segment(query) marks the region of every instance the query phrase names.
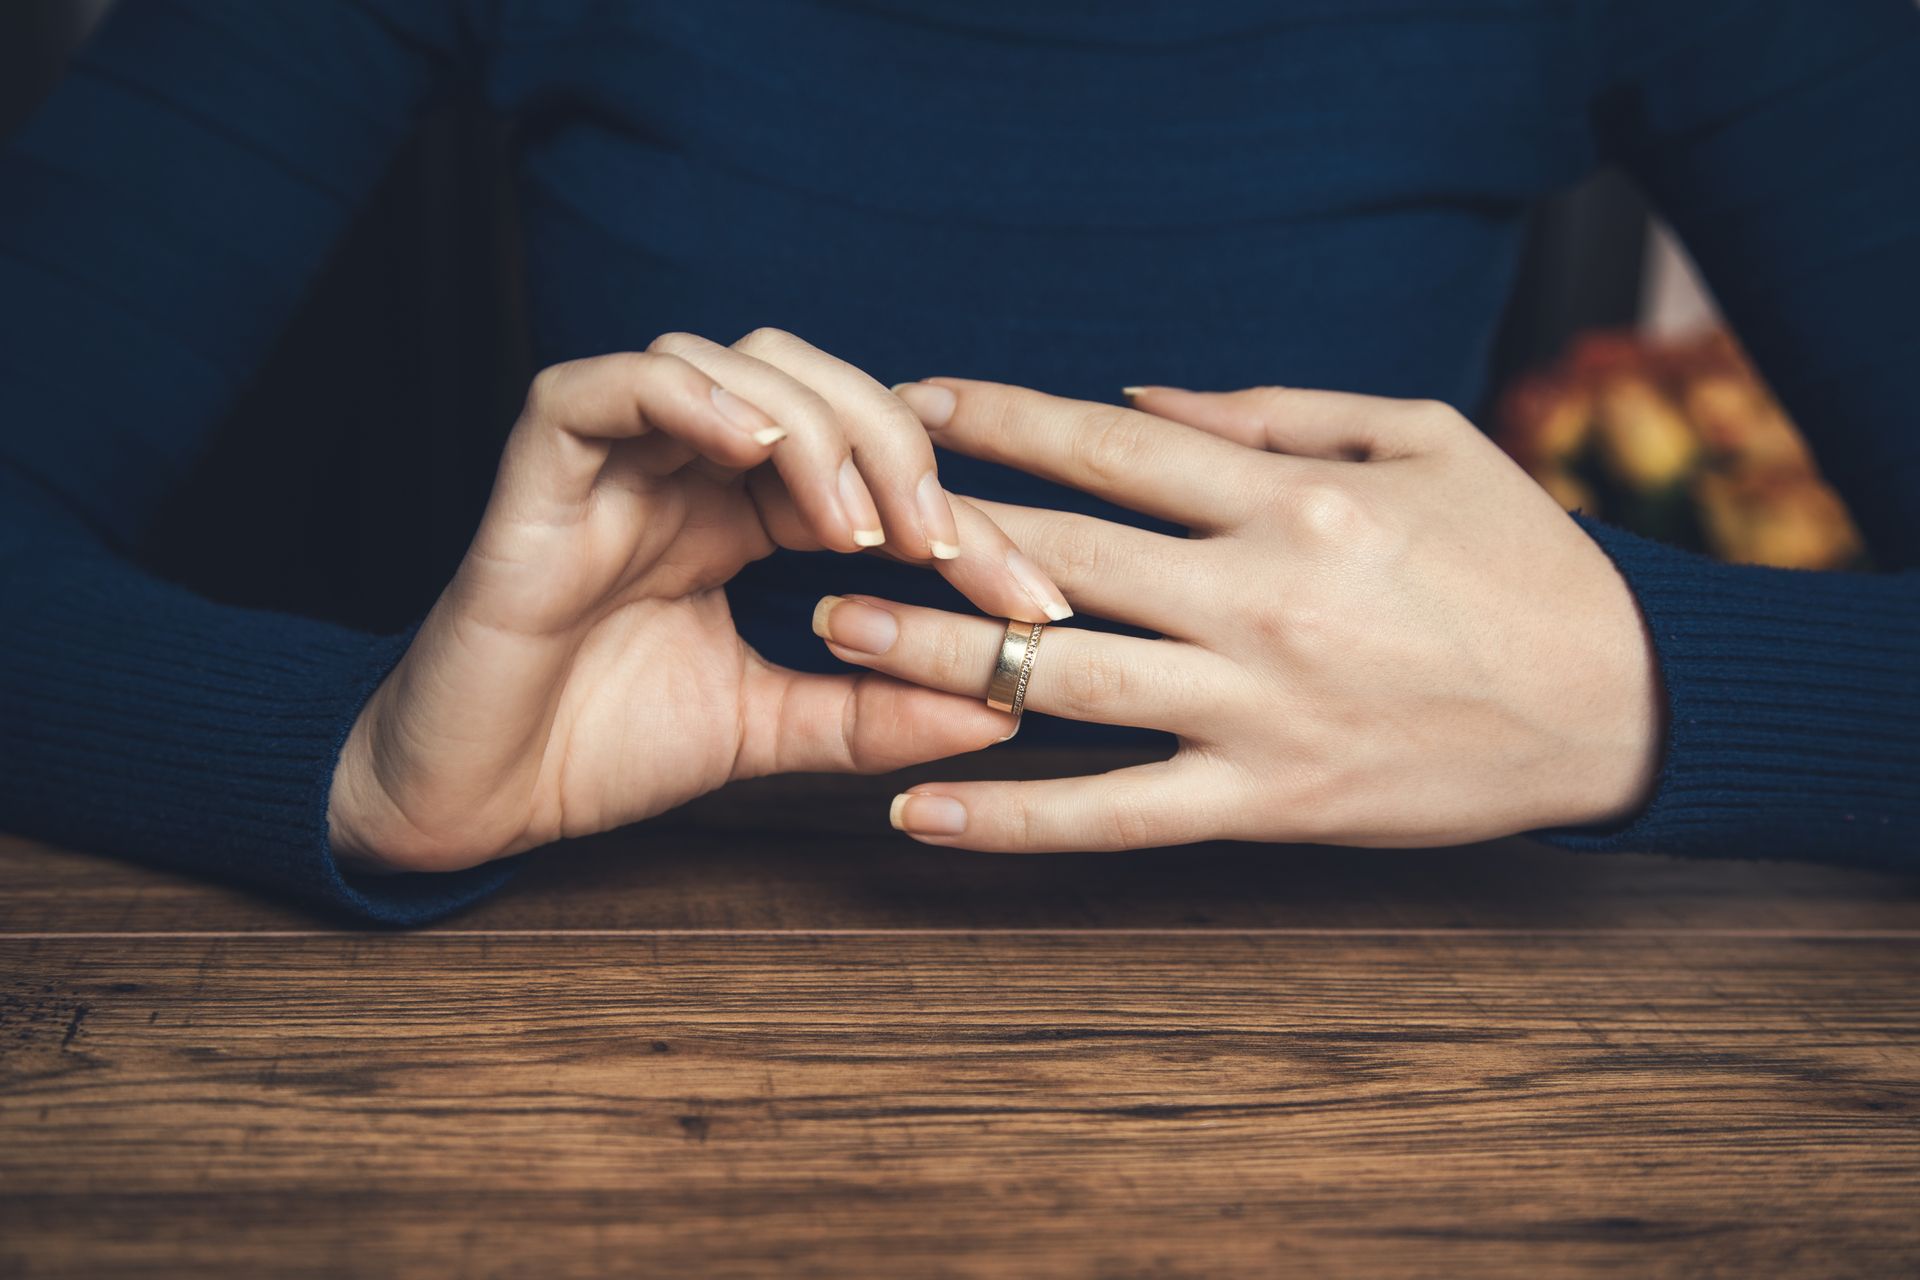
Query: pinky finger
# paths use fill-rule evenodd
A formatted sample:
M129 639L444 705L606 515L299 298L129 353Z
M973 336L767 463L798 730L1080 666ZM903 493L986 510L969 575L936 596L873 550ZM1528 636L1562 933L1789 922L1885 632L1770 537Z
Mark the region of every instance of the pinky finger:
M1137 849L1190 843L1222 836L1221 824L1210 815L1197 761L1177 756L1171 760L1130 767L1099 775L1038 781L921 784L894 798L889 812L892 825L923 843L993 852L1024 853Z

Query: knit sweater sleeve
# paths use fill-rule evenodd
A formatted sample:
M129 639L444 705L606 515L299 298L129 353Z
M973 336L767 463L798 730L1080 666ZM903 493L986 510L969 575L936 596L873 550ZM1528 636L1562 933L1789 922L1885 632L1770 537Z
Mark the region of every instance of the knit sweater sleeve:
M1812 6L1789 0L1702 0L1702 4L1607 3L1596 33L1609 67L1594 113L1603 149L1636 175L1693 253L1734 327L1807 434L1823 468L1860 521L1880 573L1808 573L1718 565L1593 524L1588 527L1631 584L1650 626L1669 703L1665 762L1650 807L1622 830L1557 834L1568 845L1911 864L1920 863L1920 387L1920 221L1920 11L1908 0L1843 0Z
M120 6L53 96L0 157L0 745L0 830L277 888L386 922L414 921L458 906L499 881L497 868L451 877L348 878L333 862L326 834L326 795L338 751L363 702L405 644L294 617L217 605L140 571L123 555L264 355L326 252L472 36L455 5L376 0L261 5L250 0L144 0Z

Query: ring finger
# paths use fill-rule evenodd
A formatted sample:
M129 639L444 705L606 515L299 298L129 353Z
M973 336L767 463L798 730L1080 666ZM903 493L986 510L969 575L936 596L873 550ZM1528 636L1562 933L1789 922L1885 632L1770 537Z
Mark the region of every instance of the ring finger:
M1178 641L1141 639L1076 628L1049 626L1041 634L1024 705L1029 709L1082 721L1156 729L1186 735L1221 717L1210 690L1223 687L1227 673L1216 668L1224 660ZM841 660L931 688L985 698L1007 626L997 619L967 616L862 596L826 596L816 605L812 626Z

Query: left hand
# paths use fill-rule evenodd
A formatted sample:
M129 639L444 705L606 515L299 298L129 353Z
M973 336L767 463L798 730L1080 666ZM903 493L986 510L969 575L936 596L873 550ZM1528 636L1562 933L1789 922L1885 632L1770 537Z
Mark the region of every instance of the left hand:
M942 447L1020 468L1193 530L1181 539L1079 514L978 502L1060 585L1075 607L1160 633L1150 640L1049 625L1039 645L1026 707L1037 712L1173 732L1180 746L1171 759L1094 776L1042 781L922 783L893 802L893 823L927 844L1003 851L1096 850L1157 846L1218 838L1389 846L1449 845L1541 828L1619 824L1645 805L1658 767L1662 701L1649 639L1631 592L1604 552L1529 478L1457 412L1440 404L1271 387L1218 395L1149 387L1127 408L1066 400L1006 385L942 378L896 388ZM982 697L1005 624L863 597L827 598L815 624L841 659L938 689Z

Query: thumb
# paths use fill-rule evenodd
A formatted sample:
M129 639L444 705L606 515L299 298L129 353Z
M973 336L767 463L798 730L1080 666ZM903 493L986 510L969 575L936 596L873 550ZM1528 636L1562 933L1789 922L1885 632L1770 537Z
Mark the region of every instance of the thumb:
M743 710L745 731L733 774L735 779L790 772L837 772L878 773L982 749L1003 740L1012 731L1012 716L990 709L984 702L985 675L980 698L929 689L875 673L824 675L798 672L760 662L747 678Z
M1286 454L1335 460L1369 460L1417 452L1418 402L1333 391L1267 386L1224 392L1202 392L1163 386L1126 387L1125 392L1133 408L1214 434L1249 447Z

